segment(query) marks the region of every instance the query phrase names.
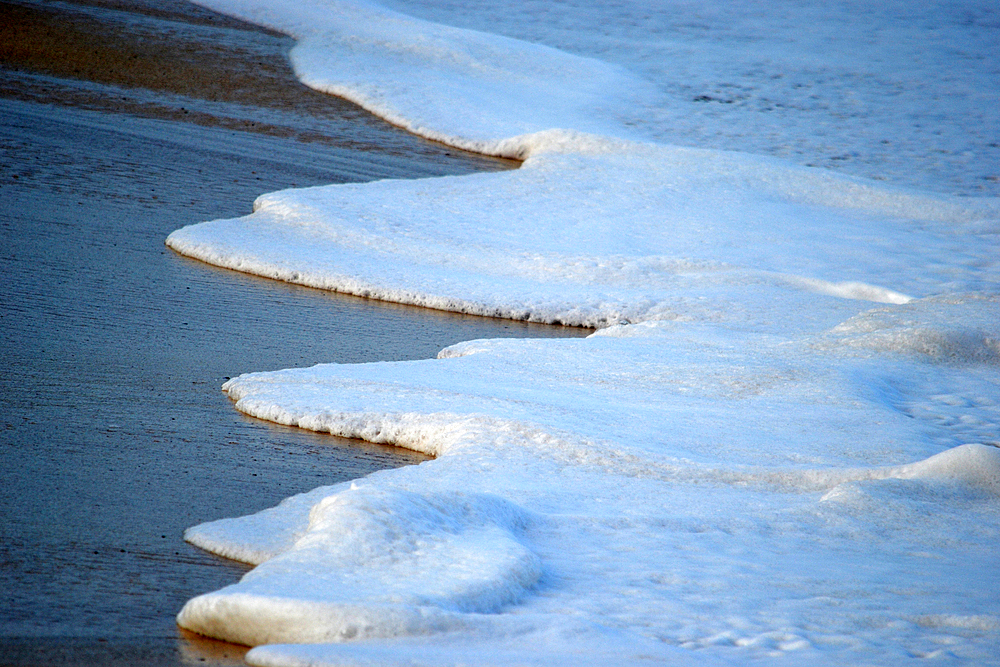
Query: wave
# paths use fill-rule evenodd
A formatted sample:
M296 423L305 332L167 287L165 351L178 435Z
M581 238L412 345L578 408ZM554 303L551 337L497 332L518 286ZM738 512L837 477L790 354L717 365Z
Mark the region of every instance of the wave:
M686 75L725 70L718 57L738 48L725 39L684 61L643 63L698 27L663 14L640 20L636 3L595 4L564 34L565 15L534 26L564 49L432 22L363 2L217 1L209 5L295 36L295 71L310 85L348 98L412 131L461 147L524 160L516 172L332 186L265 194L247 217L188 226L169 235L170 248L205 261L275 279L433 308L599 329L584 341L469 341L422 362L318 367L240 376L223 386L242 412L280 423L417 449L435 460L296 497L263 514L196 526L187 535L196 545L259 565L237 585L191 600L178 622L199 632L246 643L307 642L254 649L247 659L260 664L330 664L366 660L409 665L414 652L447 665L474 655L504 663L779 660L782 655L831 665L922 655L989 663L1000 610L982 578L995 556L999 426L996 353L1000 200L919 192L898 167L892 185L746 153L674 145L672 126L703 122L701 135L749 137L760 96L777 90L766 58L742 77L759 88L698 93L680 109L702 108L692 121L662 103L679 99L672 64ZM797 146L809 163L824 142L896 129L909 140L926 135L889 101L872 101L885 82L849 52L827 66L800 62L817 99L782 92L797 108L775 112L786 130L770 140ZM811 10L820 38L863 21L847 10L795 3L735 18L780 32L755 36L778 63L796 62L813 38L794 19ZM873 52L939 83L940 63L910 62L921 23L875 9L865 17L902 39ZM498 29L527 30L524 17L506 17L509 6L473 4L464 16L493 18ZM948 23L934 54L962 35L980 35L974 6L964 27ZM890 148L868 137L862 163L899 165ZM874 110L843 114L848 82ZM709 3L712 27L737 20ZM416 4L414 11L436 16L445 9ZM916 118L928 112L902 92ZM964 109L979 97L970 92L955 100ZM990 51L996 43L970 41L969 48ZM652 30L666 25L674 41Z

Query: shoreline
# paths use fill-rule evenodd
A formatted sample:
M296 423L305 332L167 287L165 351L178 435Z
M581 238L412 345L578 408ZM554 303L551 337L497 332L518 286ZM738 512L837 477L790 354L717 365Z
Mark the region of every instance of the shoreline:
M163 44L150 37L163 20L196 64L213 64L227 39L244 45L242 58L282 53L254 83L230 87L217 99L209 94L214 75L196 76L203 88L179 90L130 87L127 79L61 78L66 69L30 70L0 58L0 105L17 113L5 121L13 161L0 170L0 191L6 193L2 232L18 229L3 268L12 277L0 305L13 342L0 352L0 361L34 381L0 384L10 414L3 442L23 473L6 473L11 520L1 527L9 602L0 623L0 665L242 664L243 647L200 638L175 627L172 617L188 597L235 581L247 568L217 558L180 541L180 531L203 521L269 507L292 493L423 458L403 450L341 440L254 420L237 412L218 388L230 374L332 361L351 362L424 358L461 339L506 336L580 336L582 332L403 307L312 290L226 271L175 254L162 246L166 234L184 224L239 213L259 194L283 187L512 168L512 162L477 156L411 135L342 100L310 90L293 79L284 57L291 40L183 3L96 1L41 12L60 29L79 28L90 37L26 39L61 63L53 49L93 42L104 48L123 40L149 49L163 70L171 62ZM30 23L36 4L5 3L0 14L20 13L23 20L1 22L0 32ZM97 530L89 525L108 512L112 526ZM273 84L281 91L262 97L252 87ZM60 510L67 488L80 500ZM171 506L132 509L131 504L162 502ZM96 372L114 385L106 387L87 374ZM156 616L159 606L171 610L169 620ZM138 321L122 318L124 302ZM94 264L74 265L80 254ZM81 521L76 506L92 515ZM56 20L71 11L74 21Z
M305 241L287 247L265 227L234 230L234 242L309 258L324 209L335 212L330 237L373 235L364 252L334 254L331 264L356 270L403 269L400 284L415 285L425 258L467 258L480 277L540 241L601 258L635 250L649 270L605 274L645 289L672 268L695 278L652 299L678 317L612 329L585 341L471 341L430 359L400 346L421 338L420 323L461 321L441 311L416 313L206 267L164 250L161 235L184 217L169 216L158 174L186 168L215 132L223 164L206 161L174 183L175 195L244 202L247 189L227 187L268 171L259 186L319 184L331 170L349 180L414 168L405 148L370 171L339 172L300 133L313 123L290 109L265 109L267 132L236 132L224 125L115 117L122 129L99 127L93 111L63 111L18 115L21 151L18 174L37 185L39 164L55 174L83 173L93 193L39 199L36 241L18 238L0 264L15 283L78 297L49 307L66 333L13 344L13 350L49 354L48 373L10 412L6 430L33 436L44 461L22 477L46 480L56 491L45 519L54 523L137 497L167 495L174 475L171 522L141 509L136 514L172 545L185 520L191 542L260 566L245 583L223 589L209 579L176 574L208 564L202 552L135 549L121 534L137 528L119 520L104 541L67 553L24 550L22 570L36 576L57 553L86 585L136 596L94 639L43 637L30 664L62 662L174 664L238 661L242 647L213 646L165 627L163 614L142 626L132 612L159 593L174 600L198 588L176 619L195 631L255 646L250 661L410 661L414 649L429 649L431 659L545 663L585 653L594 662L746 657L766 661L792 654L848 664L888 650L922 655L946 642L954 659L986 660L991 628L976 624L914 623L930 604L951 620L993 605L973 575L991 557L990 480L997 479L996 408L988 399L998 380L989 367L996 295L975 291L993 281L994 238L965 252L964 207L928 216L926 200L903 201L893 213L918 224L883 228L885 191L875 187L854 213L828 213L858 192L759 168L745 180L683 162L661 170L657 159L587 162L561 179L534 167L481 181L547 177L525 196L500 197L476 177L331 188L349 195L324 199L300 190L258 200L304 211ZM205 408L221 377L247 414L327 432L402 444L438 457L421 468L400 468L348 485L329 478L324 439L245 420L257 439ZM69 224L90 196L131 200L135 194L158 223L135 228L135 208L122 218L120 236ZM119 284L159 283L137 337L109 337L113 346L72 347L72 340L136 325L122 318L137 302ZM829 288L916 285L913 303L876 306L861 292L802 290L812 275L865 282L826 283ZM253 120L239 101L175 99L157 92L161 105L214 118ZM21 250L90 256L92 276L61 273L18 259ZM683 253L748 268L737 280L661 258ZM136 470L133 487L104 496L75 492L64 480L97 476L99 487L113 487ZM681 192L694 206L655 194L681 171L712 181ZM112 447L85 458L95 442L70 438L87 412ZM79 387L115 364L134 385L87 392ZM546 289L525 289L524 263L501 295L510 303ZM146 245L132 267L111 248L137 235ZM316 341L354 307L367 310L355 328ZM697 228L688 239L663 223L665 210L669 222L716 223L717 236ZM21 407L46 401L65 410L31 413L32 426L16 426ZM647 196L618 198L591 195L626 181ZM102 143L104 153L78 162L65 145ZM744 217L733 216L712 175L720 173ZM345 615L314 614L320 599L350 604ZM315 492L253 516L269 498L293 496L313 486ZM391 361L397 353L415 364L316 365L320 361ZM0 167L0 198L30 212L28 189L6 198ZM938 518L911 530L913 516L925 516L929 492ZM0 447L0 468L11 470L17 447ZM401 229L412 251L385 253ZM425 228L444 237L446 243L419 245ZM0 304L0 316L18 324L23 312ZM14 533L0 524L0 562ZM336 636L373 641L307 646ZM45 137L45 121L77 121ZM373 346L397 312L396 333ZM48 218L47 202L59 200L63 218ZM113 297L88 310L92 294L106 291ZM928 553L939 557L929 577L921 577ZM943 355L928 350L928 340L948 342ZM16 397L0 376L0 401ZM684 322L684 306L708 307ZM18 580L0 569L0 590ZM267 459L289 438L288 456ZM81 603L71 592L57 614ZM0 233L21 226L0 216ZM287 168L276 180L266 160ZM788 187L773 193L754 178ZM402 463L384 450L383 468ZM39 375L24 365L20 383ZM0 111L24 105L0 99ZM36 488L24 482L8 498ZM504 320L478 325L516 327Z
M520 160L486 156L415 135L342 98L316 91L297 81L286 56L295 40L283 34L219 14L182 0L159 3L142 0L72 0L57 10L31 3L0 3L0 66L20 75L20 82L0 81L0 97L176 121L335 147L385 150L386 133L406 145L388 145L390 152L407 151L421 157L432 156L446 166L474 163L477 171L518 168ZM324 131L346 119L379 132L378 141ZM311 125L291 122L290 115L309 119Z

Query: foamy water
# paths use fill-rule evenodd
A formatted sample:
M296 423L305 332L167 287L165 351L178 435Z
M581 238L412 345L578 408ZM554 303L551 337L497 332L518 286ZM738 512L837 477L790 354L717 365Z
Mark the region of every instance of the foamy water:
M650 16L631 5L568 8L448 5L214 2L211 7L287 32L299 40L291 59L307 84L344 96L415 132L459 146L526 160L517 172L285 190L258 198L253 215L183 228L167 239L175 250L218 265L301 284L444 310L598 328L589 339L572 341L474 341L447 348L433 361L332 366L244 375L223 386L242 412L281 423L434 454L434 461L299 495L264 513L193 527L186 538L210 551L258 565L238 584L191 600L177 618L182 627L258 647L247 656L255 664L439 664L585 664L774 662L895 664L909 656L995 664L1000 627L993 559L1000 485L1000 270L1000 200L966 196L990 182L991 146L954 154L958 134L993 131L997 112L983 101L997 86L989 7L864 12L795 5L741 13L721 4L669 6ZM705 92L680 108L671 96L728 72L759 82L773 69L813 89L812 107L776 83L728 103ZM782 109L767 141L795 147L782 162L755 137L765 91ZM849 140L856 155L835 171L806 167L829 159L826 145ZM867 112L843 114L845 81ZM889 79L900 84L894 103L875 104ZM945 119L929 101L946 95L955 103ZM911 142L898 153L870 132Z

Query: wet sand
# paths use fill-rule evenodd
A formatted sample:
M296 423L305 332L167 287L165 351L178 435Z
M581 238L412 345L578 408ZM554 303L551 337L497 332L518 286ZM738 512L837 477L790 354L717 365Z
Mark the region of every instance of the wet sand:
M0 97L63 105L240 131L340 149L344 160L330 182L388 177L416 177L515 168L519 162L488 158L417 138L378 119L349 102L311 90L296 81L286 56L294 41L285 36L204 10L181 0L77 0L55 3L26 0L0 3L0 66L6 71L0 82Z
M187 223L248 212L256 195L285 187L509 168L513 164L468 154L411 136L342 101L312 92L295 82L284 58L291 40L178 2L93 0L64 3L0 3L0 310L0 427L0 665L239 664L244 649L194 637L177 629L172 618L188 598L235 581L247 568L202 552L182 542L183 528L205 521L264 509L291 494L365 475L375 470L421 461L416 454L301 431L245 418L218 389L226 378L240 373L321 363L426 358L459 339L508 336L578 336L586 332L408 308L321 292L220 270L176 255L162 245L166 234Z

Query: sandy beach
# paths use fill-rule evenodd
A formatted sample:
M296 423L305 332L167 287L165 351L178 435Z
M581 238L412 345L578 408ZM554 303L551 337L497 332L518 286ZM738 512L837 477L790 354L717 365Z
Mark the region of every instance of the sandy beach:
M0 568L0 665L240 664L244 649L182 633L174 626L174 614L190 596L234 582L248 568L203 553L182 541L183 530L193 524L274 504L290 494L423 459L412 452L331 438L252 420L236 413L218 387L237 373L320 363L428 358L448 344L474 338L513 336L579 336L583 331L448 314L376 303L234 274L177 256L162 245L167 234L184 224L247 212L256 195L286 187L512 168L516 163L479 157L414 137L340 100L313 92L295 81L285 57L292 40L179 2L107 1L48 4L30 2L0 3L0 229L3 274L10 277L0 297L0 316L7 342L0 354L0 398L3 402Z

